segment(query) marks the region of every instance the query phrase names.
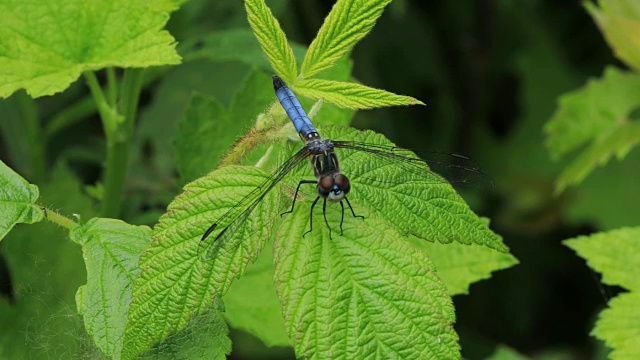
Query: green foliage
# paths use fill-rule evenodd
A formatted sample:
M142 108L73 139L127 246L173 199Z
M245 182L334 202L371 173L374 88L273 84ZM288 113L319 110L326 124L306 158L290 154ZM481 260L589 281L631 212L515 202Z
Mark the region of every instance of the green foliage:
M596 21L602 32L617 56L626 63L637 70L640 70L640 40L635 36L630 36L630 34L636 34L640 32L640 6L637 1L631 0L599 0L598 6L589 2L585 2L586 8Z
M275 274L276 289L283 306L287 334L294 343L297 355L307 358L366 358L371 357L413 359L436 358L456 358L460 357L457 337L451 325L455 319L452 303L441 280L437 277L435 268L425 253L415 250L403 240L402 236L377 218L375 214L359 207L355 209L366 218L364 222L358 219L345 222L342 235L333 234L331 239L326 228L316 229L302 241L298 241L308 229L308 210L299 205L294 210L291 221L286 221L278 232L274 246ZM328 225L336 229L340 221L337 213L331 212Z
M557 190L562 191L569 185L579 183L597 166L605 164L614 154L621 161L635 145L640 142L640 123L631 118L633 112L640 108L640 100L636 95L640 90L640 75L632 73L625 73L610 67L605 72L603 79L590 82L585 88L560 97L560 106L553 118L546 124L545 129L548 135L547 144L552 155L558 157L589 144L576 159L562 173L557 182Z
M37 186L30 184L1 161L0 162L0 192L0 240L18 223L26 223L30 224L38 222L42 220L44 214L41 208L34 203L38 199L39 193Z
M268 346L292 346L300 358L461 358L451 295L467 293L470 284L517 263L500 237L489 228L487 221L478 217L451 186L422 163L394 165L384 157L347 150L337 152L353 186L349 199L358 218L330 203L323 224L319 206L309 211L318 192L311 186L301 189L292 212L280 217L293 201L293 191L300 179L313 176L305 160L278 184L272 183L275 169L303 146L272 92L269 65L299 94L318 100L312 108L309 99L301 99L324 136L335 140L364 142L392 149L395 145L381 134L334 126L350 124L355 109L422 104L419 100L354 83L351 61L345 57L370 31L390 1L337 1L298 67L304 48L288 41L278 21L263 0L245 0L248 21L258 42L249 40L247 29L222 31L212 36L199 34L182 50L189 63L179 70L155 70L146 81L141 68L179 63L174 38L162 29L183 0L149 2L113 0L86 2L68 0L62 5L48 1L24 4L16 2L0 4L0 22L10 25L0 31L0 97L22 88L34 97L62 92L83 73L96 106L87 106L86 98L71 106L69 117L50 122L51 135L81 121L73 117L99 114L106 142L106 164L101 163L105 177L85 189L101 203L102 218L95 218L94 202L80 190L80 181L64 166L57 167L50 180L45 177L47 143L35 153L46 206L64 206L63 212L47 211L47 220L69 230L67 242L62 229L45 229L49 224L26 228L3 252L13 273L19 274L20 286L59 287L41 304L21 287L16 292L16 308L2 298L0 313L12 329L0 333L0 354L19 358L40 357L57 341L66 348L51 353L57 357L166 358L223 358L232 351L226 323L255 335ZM42 205L36 204L39 190L0 162L0 233L3 237L16 223L33 223L43 219ZM46 262L66 276L37 278L39 267L25 268L24 247L42 243L46 237ZM16 334L25 333L32 315L46 307L62 313L36 338L21 343ZM158 78L163 83L145 112L139 133L134 132L138 104L143 88ZM33 132L28 140L43 139L33 100L23 97L20 104ZM119 218L123 193L127 192L125 221L152 224L168 202L167 210L153 227L131 225ZM198 78L204 91L194 92L192 76L213 65L220 70L206 79ZM76 310L83 317L85 333L80 331L80 316L66 316L75 292ZM226 71L222 62L238 62L243 70ZM174 180L184 191L170 202L167 190L176 192ZM133 142L132 181L125 181ZM201 237L216 218L221 220L207 239ZM53 262L57 253L70 260L68 265ZM47 337L40 349L31 349L32 344ZM237 79L232 86L224 76ZM314 229L306 234L315 216Z
M83 225L72 230L69 235L70 240L82 246L87 273L87 284L80 287L76 295L76 301L79 313L83 315L86 330L94 339L96 345L108 356L118 356L121 350L128 309L131 298L131 291L133 280L139 272L137 261L140 254L151 241L151 230L147 227L138 227L126 224L122 220L93 218Z
M302 65L301 74L302 78L308 78L333 66L334 63L352 49L354 45L370 32L384 9L392 0L362 1L338 0L325 20L316 37L310 45Z
M6 97L22 87L33 97L50 95L64 90L84 72L111 66L128 67L143 67L178 63L180 59L174 50L175 40L165 31L161 30L168 19L167 11L175 7L175 1L160 1L149 3L145 1L105 0L88 2L80 0L64 0L64 7L59 0L43 0L38 2L4 1L0 6L0 23L4 24L0 31L0 97Z
M263 0L246 0L245 4L248 19L254 33L261 45L263 51L267 56L274 70L286 81L292 83L296 79L297 69L296 60L293 51L289 45L285 35L280 27L279 23Z
M323 99L344 108L353 109L366 109L387 106L424 104L420 101L411 97L398 95L385 91L357 84L351 84L340 82L318 79L304 80L297 82L296 89L300 94L314 98Z
M640 353L640 314L638 306L640 302L640 282L637 276L640 262L640 228L622 228L589 236L583 236L565 241L565 244L574 250L582 257L586 259L589 266L602 274L602 280L605 284L622 286L631 292L624 293L611 300L608 308L601 313L592 334L605 341L613 350L610 356L611 359L632 359Z

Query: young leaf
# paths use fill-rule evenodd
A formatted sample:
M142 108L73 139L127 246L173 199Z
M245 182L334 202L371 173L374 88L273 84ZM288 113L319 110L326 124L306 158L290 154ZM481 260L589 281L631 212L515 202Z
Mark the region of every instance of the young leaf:
M408 96L398 95L385 91L357 84L318 79L296 81L295 89L299 94L308 96L317 99L322 99L328 102L344 108L353 109L369 109L386 106L413 105L419 104L424 105L421 101Z
M632 112L640 106L640 100L634 95L640 91L640 75L623 72L614 68L607 68L602 79L590 81L588 85L584 88L562 96L559 101L560 105L553 117L544 127L547 134L547 146L553 157L560 157L586 143L592 144L567 170L558 180L557 189L561 190L567 185L581 180L598 165L605 163L614 154L623 157L635 143L639 142L637 125L629 119Z
M168 19L167 6L141 0L98 0L89 2L81 0L64 0L64 7L59 0L46 0L25 2L11 0L0 3L0 57L0 97L6 97L22 87L33 97L50 95L64 90L85 71L96 70L106 67L142 67L180 63L180 58L175 51L175 41L169 33L162 30Z
M585 6L589 12L594 18L617 57L635 69L640 71L640 39L636 36L630 36L630 34L636 34L640 33L640 4L635 0L599 0L598 6L590 2L584 2Z
M93 218L83 225L72 230L69 235L70 239L82 246L87 272L87 284L80 287L77 292L76 299L78 310L83 316L86 329L93 338L97 346L108 356L119 356L122 346L124 332L131 295L133 280L138 273L138 258L144 249L151 241L151 229L145 226L134 226L115 219Z
M288 43L286 37L277 20L273 15L263 0L245 0L245 5L247 12L247 18L264 52L267 56L273 68L279 76L283 78L286 82L293 83L297 76L297 69L296 60L292 49Z
M221 243L214 240L227 224L222 224L204 241L200 240L208 227L234 205L244 199L266 179L266 175L257 168L230 166L215 171L185 186L184 192L173 201L153 231L153 242L140 258L141 273L135 280L122 357L128 360L147 350L170 335L185 328L191 318L207 309L211 304L213 295L223 296L233 280L242 275L248 263L256 258L272 230L264 225L277 216L274 199L278 189L272 191L265 197L240 229L232 236ZM215 254L209 254L205 245L213 243L219 247ZM228 221L236 218L232 216Z
M386 6L392 0L338 0L325 20L316 37L312 42L304 59L300 73L303 78L308 78L330 67L346 53L370 31Z
M30 224L38 222L42 220L44 215L43 210L35 203L39 195L38 187L29 183L23 178L8 167L0 160L0 240L18 223L26 223Z
M569 247L576 251L580 256L586 259L589 266L601 273L603 283L622 286L632 292L622 294L610 301L609 308L602 312L592 334L605 341L613 350L610 356L611 359L629 359L640 353L640 310L637 306L640 302L640 280L637 275L640 271L640 228L623 228L607 232L598 233L590 236L582 236L563 242Z
M294 343L297 356L312 359L361 359L368 358L399 359L460 358L457 336L452 327L455 317L453 305L444 285L437 276L433 264L423 252L417 251L396 232L388 227L373 213L358 209L358 213L365 215L366 226L362 226L362 219L345 220L342 236L336 230L330 239L326 224L317 224L312 236L302 237L310 225L303 215L308 213L308 209L298 205L294 210L291 221L285 221L277 234L274 248L276 289L283 307L287 333ZM331 211L327 216L330 227L337 228L340 222L340 214Z

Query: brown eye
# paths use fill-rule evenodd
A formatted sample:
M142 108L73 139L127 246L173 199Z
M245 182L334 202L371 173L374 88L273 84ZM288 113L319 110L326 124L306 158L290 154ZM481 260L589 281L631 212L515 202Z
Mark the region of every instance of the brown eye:
M345 175L341 174L338 174L334 176L335 185L336 184L346 195L350 190L350 183L348 179Z
M334 183L334 179L330 176L325 176L321 178L318 184L321 188L327 191L328 191L332 190Z

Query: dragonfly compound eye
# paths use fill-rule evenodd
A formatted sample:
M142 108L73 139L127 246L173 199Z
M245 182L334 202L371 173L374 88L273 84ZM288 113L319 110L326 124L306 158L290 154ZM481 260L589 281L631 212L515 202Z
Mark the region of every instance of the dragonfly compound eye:
M334 189L334 180L332 176L324 176L322 177L321 177L318 183L317 188L319 195L324 198L327 198L331 193Z
M349 193L350 189L350 182L346 176L342 174L338 174L334 176L334 181L338 188L341 189L344 194L345 195Z

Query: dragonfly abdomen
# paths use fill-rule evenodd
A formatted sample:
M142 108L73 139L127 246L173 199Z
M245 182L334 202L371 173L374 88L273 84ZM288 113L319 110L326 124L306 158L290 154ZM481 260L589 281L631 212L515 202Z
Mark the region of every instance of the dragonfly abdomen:
M315 129L299 101L293 93L279 77L274 75L273 80L274 88L278 99L282 106L293 123L294 127L302 139L306 142L312 139L319 138L317 130Z

